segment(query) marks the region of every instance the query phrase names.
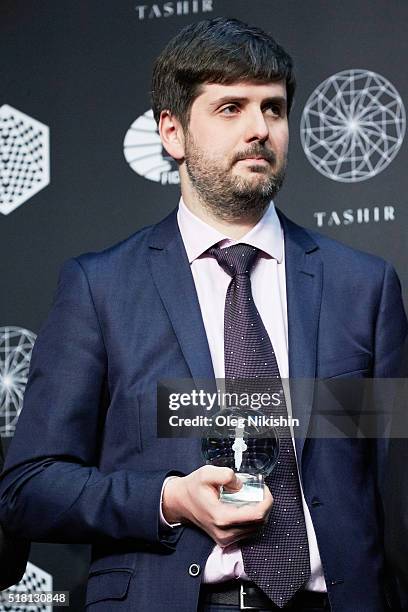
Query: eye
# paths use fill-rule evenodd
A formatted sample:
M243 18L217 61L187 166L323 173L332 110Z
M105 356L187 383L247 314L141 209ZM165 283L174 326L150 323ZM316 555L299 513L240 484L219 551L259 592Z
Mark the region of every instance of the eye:
M265 111L274 116L278 117L283 116L284 109L283 109L282 105L275 103L271 103L265 107Z
M222 108L221 111L222 114L227 116L232 115L237 113L239 109L238 108L235 104L231 104Z

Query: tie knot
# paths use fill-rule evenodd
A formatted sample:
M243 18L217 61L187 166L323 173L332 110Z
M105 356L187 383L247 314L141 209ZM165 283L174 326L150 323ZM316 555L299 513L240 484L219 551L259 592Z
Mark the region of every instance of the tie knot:
M232 277L234 277L239 274L249 274L256 260L259 253L258 249L247 244L242 244L240 243L226 248L212 247L208 249L208 253L216 258L219 265Z

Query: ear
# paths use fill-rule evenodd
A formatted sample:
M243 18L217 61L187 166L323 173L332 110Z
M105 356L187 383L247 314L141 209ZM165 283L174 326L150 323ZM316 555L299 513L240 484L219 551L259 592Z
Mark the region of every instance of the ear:
M169 154L170 156L179 161L184 158L185 150L184 144L185 142L183 129L178 119L167 110L161 111L158 129L163 146Z

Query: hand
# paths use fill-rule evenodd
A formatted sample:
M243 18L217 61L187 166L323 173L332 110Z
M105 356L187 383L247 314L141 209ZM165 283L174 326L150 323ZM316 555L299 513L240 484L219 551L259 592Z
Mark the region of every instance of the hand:
M237 505L220 501L219 492L221 486L233 491L238 491L243 485L232 469L207 465L200 468L184 477L174 478L168 481L163 491L162 508L164 518L170 523L192 523L204 530L220 547L225 547L233 543L250 537L258 533L266 522L273 502L272 496L267 486L264 486L264 500L256 504Z

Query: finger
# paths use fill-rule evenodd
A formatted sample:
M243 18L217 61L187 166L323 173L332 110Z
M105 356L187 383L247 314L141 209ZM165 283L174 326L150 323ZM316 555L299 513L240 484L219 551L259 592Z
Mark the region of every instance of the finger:
M223 548L230 545L239 542L248 541L260 535L260 529L252 529L247 531L233 530L229 533L225 534L217 534L217 543Z
M216 527L221 530L226 531L233 529L239 529L244 530L257 529L268 521L269 513L264 513L250 514L246 513L242 515L237 512L230 512L228 508L226 512L217 512L214 516L214 523Z
M268 503L273 502L273 496L269 488L265 484L264 487L264 501Z
M223 530L234 529L245 531L256 530L260 528L264 524L268 521L265 517L265 520L256 520L241 522L234 522L224 526L218 528Z

